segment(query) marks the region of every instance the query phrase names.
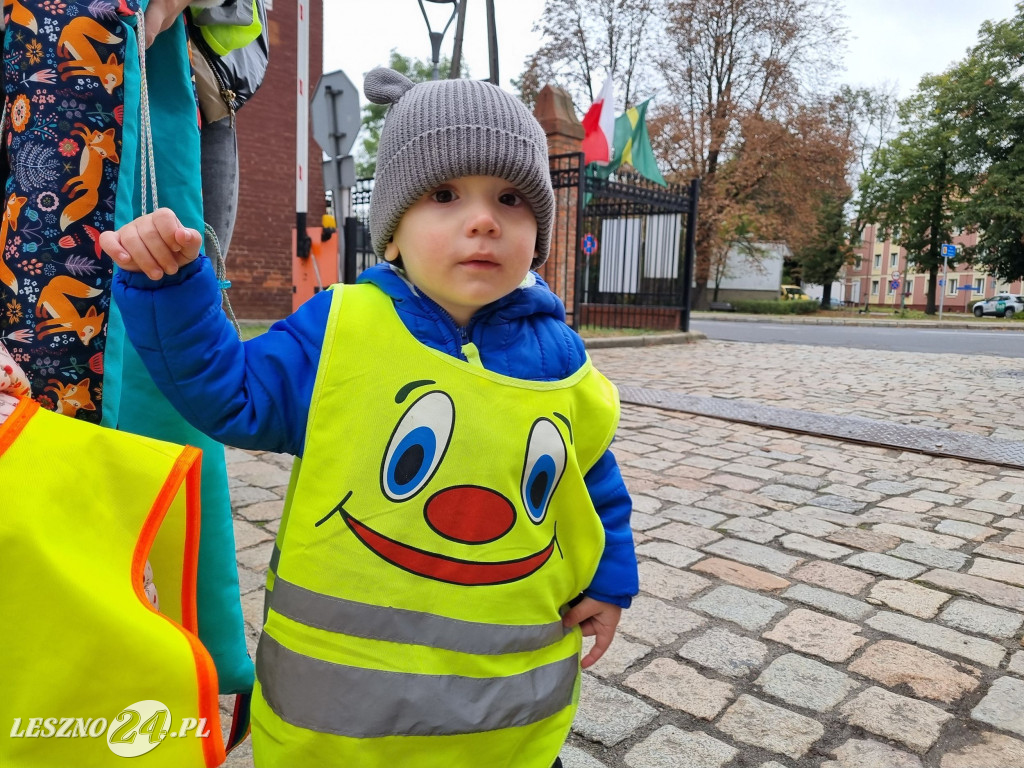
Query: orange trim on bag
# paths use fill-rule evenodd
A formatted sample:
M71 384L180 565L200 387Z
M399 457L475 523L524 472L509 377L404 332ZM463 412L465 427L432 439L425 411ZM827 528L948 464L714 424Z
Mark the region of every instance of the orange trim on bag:
M221 765L226 757L220 726L217 674L212 658L197 636L196 586L199 546L201 507L200 503L201 467L202 452L194 446L184 446L156 497L144 523L132 558L131 575L133 588L140 602L174 626L184 635L190 647L195 662L198 692L198 716L205 719L209 725L210 737L201 740L205 764L210 768ZM186 503L186 531L184 544L181 604L182 608L182 624L159 612L151 604L143 589L145 563L166 514L183 483Z
M12 414L0 424L0 456L5 452L19 435L27 423L40 407L36 401L22 397Z

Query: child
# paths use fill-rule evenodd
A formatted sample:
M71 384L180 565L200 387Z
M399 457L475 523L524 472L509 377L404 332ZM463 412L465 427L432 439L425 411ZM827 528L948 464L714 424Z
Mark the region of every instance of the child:
M10 354L4 344L0 341L0 424L12 414L18 403L18 397L30 397L30 388L27 376Z
M631 502L609 447L619 417L615 388L592 367L580 338L564 323L564 306L533 271L548 255L554 211L545 135L525 106L495 86L467 79L417 84L392 70L376 69L365 80L367 98L390 107L381 136L369 224L375 252L386 260L360 276L358 284L321 292L262 336L241 344L220 311L220 291L208 260L197 257L201 238L164 209L104 235L101 244L122 268L114 287L130 336L161 388L190 421L219 440L240 447L292 453L298 457L268 577L268 614L257 654L257 689L253 704L254 755L258 766L550 768L569 730L578 700L581 634L596 636L583 668L601 658L638 584L629 520Z

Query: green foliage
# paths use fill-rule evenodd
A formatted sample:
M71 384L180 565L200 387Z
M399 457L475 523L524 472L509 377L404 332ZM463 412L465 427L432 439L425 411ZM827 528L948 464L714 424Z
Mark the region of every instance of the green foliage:
M811 300L785 300L771 301L741 300L730 302L735 312L751 314L784 314L807 315L816 313L820 307L817 301Z
M900 104L900 117L903 130L875 153L869 168L861 177L859 220L864 223L876 223L884 236L890 237L908 251L908 259L917 271L930 273L927 303L930 312L935 308L935 276L942 262L940 244L951 242L955 217L970 190L972 178L956 154L956 125L936 107L943 91L948 85L948 75L924 77L917 93Z
M1024 87L1021 82L1021 65L1024 60L1024 5L1018 5L1016 16L1005 21L984 23L981 28L978 43L963 60L949 71L936 108L957 126L956 148L960 161L971 174L970 192L957 212L956 224L979 232L978 245L966 251L967 257L1004 280L1010 281L1024 275L1024 173Z
M846 207L850 200L850 194L840 195L827 193L822 196L818 213L817 227L810 242L796 254L796 260L799 264L801 280L829 288L844 265L851 264L854 259L854 252L850 244L853 236L846 214Z
M1021 78L1024 55L1024 4L1018 4L1015 16L1003 21L983 23L977 43L963 59L938 76L924 77L917 93L900 105L904 131L881 148L861 180L861 223L875 222L907 250L916 271L929 272L928 312L934 312L936 275L942 264L938 246L952 240L954 231L978 232L978 244L966 249L961 260L1009 282L1024 275L1024 114L1024 89Z
M361 141L357 144L356 161L356 178L368 178L374 176L381 128L387 111L387 106L370 103L364 106L361 127ZM403 55L392 49L389 56L388 67L406 76L415 83L431 80L433 76L433 63L427 59L415 59ZM451 68L451 59L443 56L439 63L439 77L443 79L447 78ZM469 72L463 57L461 68L461 77L469 77Z

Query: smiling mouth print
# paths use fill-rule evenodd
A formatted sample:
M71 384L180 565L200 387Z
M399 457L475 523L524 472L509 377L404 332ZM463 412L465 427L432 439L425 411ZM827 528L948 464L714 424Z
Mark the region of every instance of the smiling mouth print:
M408 545L375 531L343 508L351 493L331 513L338 512L346 524L360 542L376 555L402 569L420 576L443 582L464 586L482 586L502 584L522 580L539 569L551 558L557 544L557 531L543 549L519 559L487 562L465 560L442 555ZM483 544L499 539L511 529L515 512L511 504L503 497L491 490L472 486L459 486L442 490L427 502L425 513L429 526L444 538L471 544ZM492 502L499 500L508 507L508 515L493 516L485 526L459 526L457 534L450 524L455 521L444 511L452 509L453 502L463 502L458 506L472 508L486 499Z

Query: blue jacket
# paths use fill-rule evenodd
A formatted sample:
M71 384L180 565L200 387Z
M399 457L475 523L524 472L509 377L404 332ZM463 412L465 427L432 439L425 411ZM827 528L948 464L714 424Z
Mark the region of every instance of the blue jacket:
M199 430L230 446L302 455L310 402L331 302L331 292L320 292L259 337L242 343L222 311L220 290L209 260L203 257L156 284L141 273L117 272L113 290L129 336L159 388L182 415ZM564 305L535 273L511 294L477 311L467 327L459 328L447 312L417 290L386 263L365 270L358 282L373 284L393 299L399 317L421 343L464 360L463 345L471 341L479 352L484 369L528 380L558 380L573 374L587 359L582 339L565 323ZM637 564L629 521L632 502L610 449L587 473L585 481L606 533L605 551L586 595L627 608L638 589Z

